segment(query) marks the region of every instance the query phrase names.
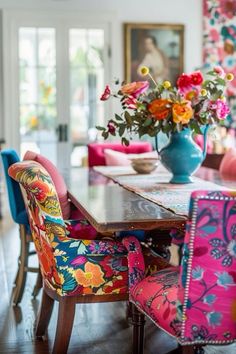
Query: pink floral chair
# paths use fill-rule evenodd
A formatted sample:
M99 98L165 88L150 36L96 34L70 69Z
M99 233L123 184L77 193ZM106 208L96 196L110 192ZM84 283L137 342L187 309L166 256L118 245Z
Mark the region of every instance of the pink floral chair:
M81 229L77 230L75 221L71 222L63 219L58 197L53 182L47 171L38 163L34 161L24 161L13 164L9 169L9 175L21 185L28 214L32 235L39 260L40 267L43 279L43 292L40 310L36 326L36 336L41 337L45 334L52 312L54 300L59 301L59 309L56 333L53 349L53 354L66 354L69 343L73 324L76 303L105 302L128 300L128 276L127 251L125 247L120 241L109 239L88 240L85 233L81 233ZM137 240L133 236L133 246L136 255L142 262L141 249ZM160 266L167 266L161 260Z
M137 256L132 248L133 238L126 237L123 241L128 250L130 299L134 305L133 318L134 324L133 347L133 353L139 354L143 353L144 315L148 316L157 326L175 338L181 347L183 353L203 352L203 346L207 344L226 344L236 341L236 198L236 193L232 191L195 191L191 197L189 221L186 228L181 266L165 268L145 278L143 263L139 260L139 272L136 268Z

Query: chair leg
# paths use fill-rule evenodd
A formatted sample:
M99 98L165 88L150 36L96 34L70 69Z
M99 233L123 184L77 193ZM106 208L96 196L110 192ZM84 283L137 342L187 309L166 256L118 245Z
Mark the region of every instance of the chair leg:
M37 298L36 297L38 294L42 287L42 277L40 269L39 268L38 273L35 286L34 287L32 294L33 298Z
M72 330L74 319L76 303L74 299L71 297L62 297L59 302L59 310L57 324L56 334L54 342L53 350L52 354L66 354L68 348Z
M128 300L126 303L126 321L129 322L127 323L132 322L132 305Z
M182 354L204 354L204 349L202 345L191 345L187 346L182 346Z
M36 327L35 333L36 337L40 338L40 337L44 336L48 326L51 316L53 308L54 302L54 301L51 297L47 295L47 294L44 289L43 291L39 313L37 318Z
M27 273L25 269L27 268L28 264L29 248L29 244L27 241L27 236L26 229L24 225L20 225L19 227L20 239L20 254L18 260L18 268L16 277L14 282L14 286L12 292L12 299L13 305L17 306L21 300L22 298L25 286Z
M145 317L136 307L133 303L132 305L132 314L133 334L133 354L143 354L144 350L144 333Z

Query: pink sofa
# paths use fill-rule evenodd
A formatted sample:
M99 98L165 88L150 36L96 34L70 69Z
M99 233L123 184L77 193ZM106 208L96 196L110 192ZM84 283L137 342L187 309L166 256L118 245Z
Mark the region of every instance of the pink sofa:
M104 149L110 149L128 154L135 154L149 152L153 150L152 145L148 142L133 142L128 146L123 145L119 142L105 142L103 143L94 143L88 144L88 161L89 167L97 166L102 165L106 165L104 153Z

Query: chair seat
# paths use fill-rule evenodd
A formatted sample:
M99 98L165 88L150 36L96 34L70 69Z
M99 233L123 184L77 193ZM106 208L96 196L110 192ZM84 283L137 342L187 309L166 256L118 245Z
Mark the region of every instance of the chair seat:
M180 328L181 322L176 319L177 313L177 296L179 285L178 286L179 267L169 267L153 274L145 278L131 289L130 300L154 322L159 327L171 335L179 337L180 335Z

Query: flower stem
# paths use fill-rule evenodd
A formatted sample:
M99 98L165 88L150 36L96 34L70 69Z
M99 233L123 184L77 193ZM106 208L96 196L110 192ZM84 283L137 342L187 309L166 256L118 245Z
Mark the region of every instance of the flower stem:
M158 86L157 83L153 77L149 72L148 75L155 85L156 86Z

